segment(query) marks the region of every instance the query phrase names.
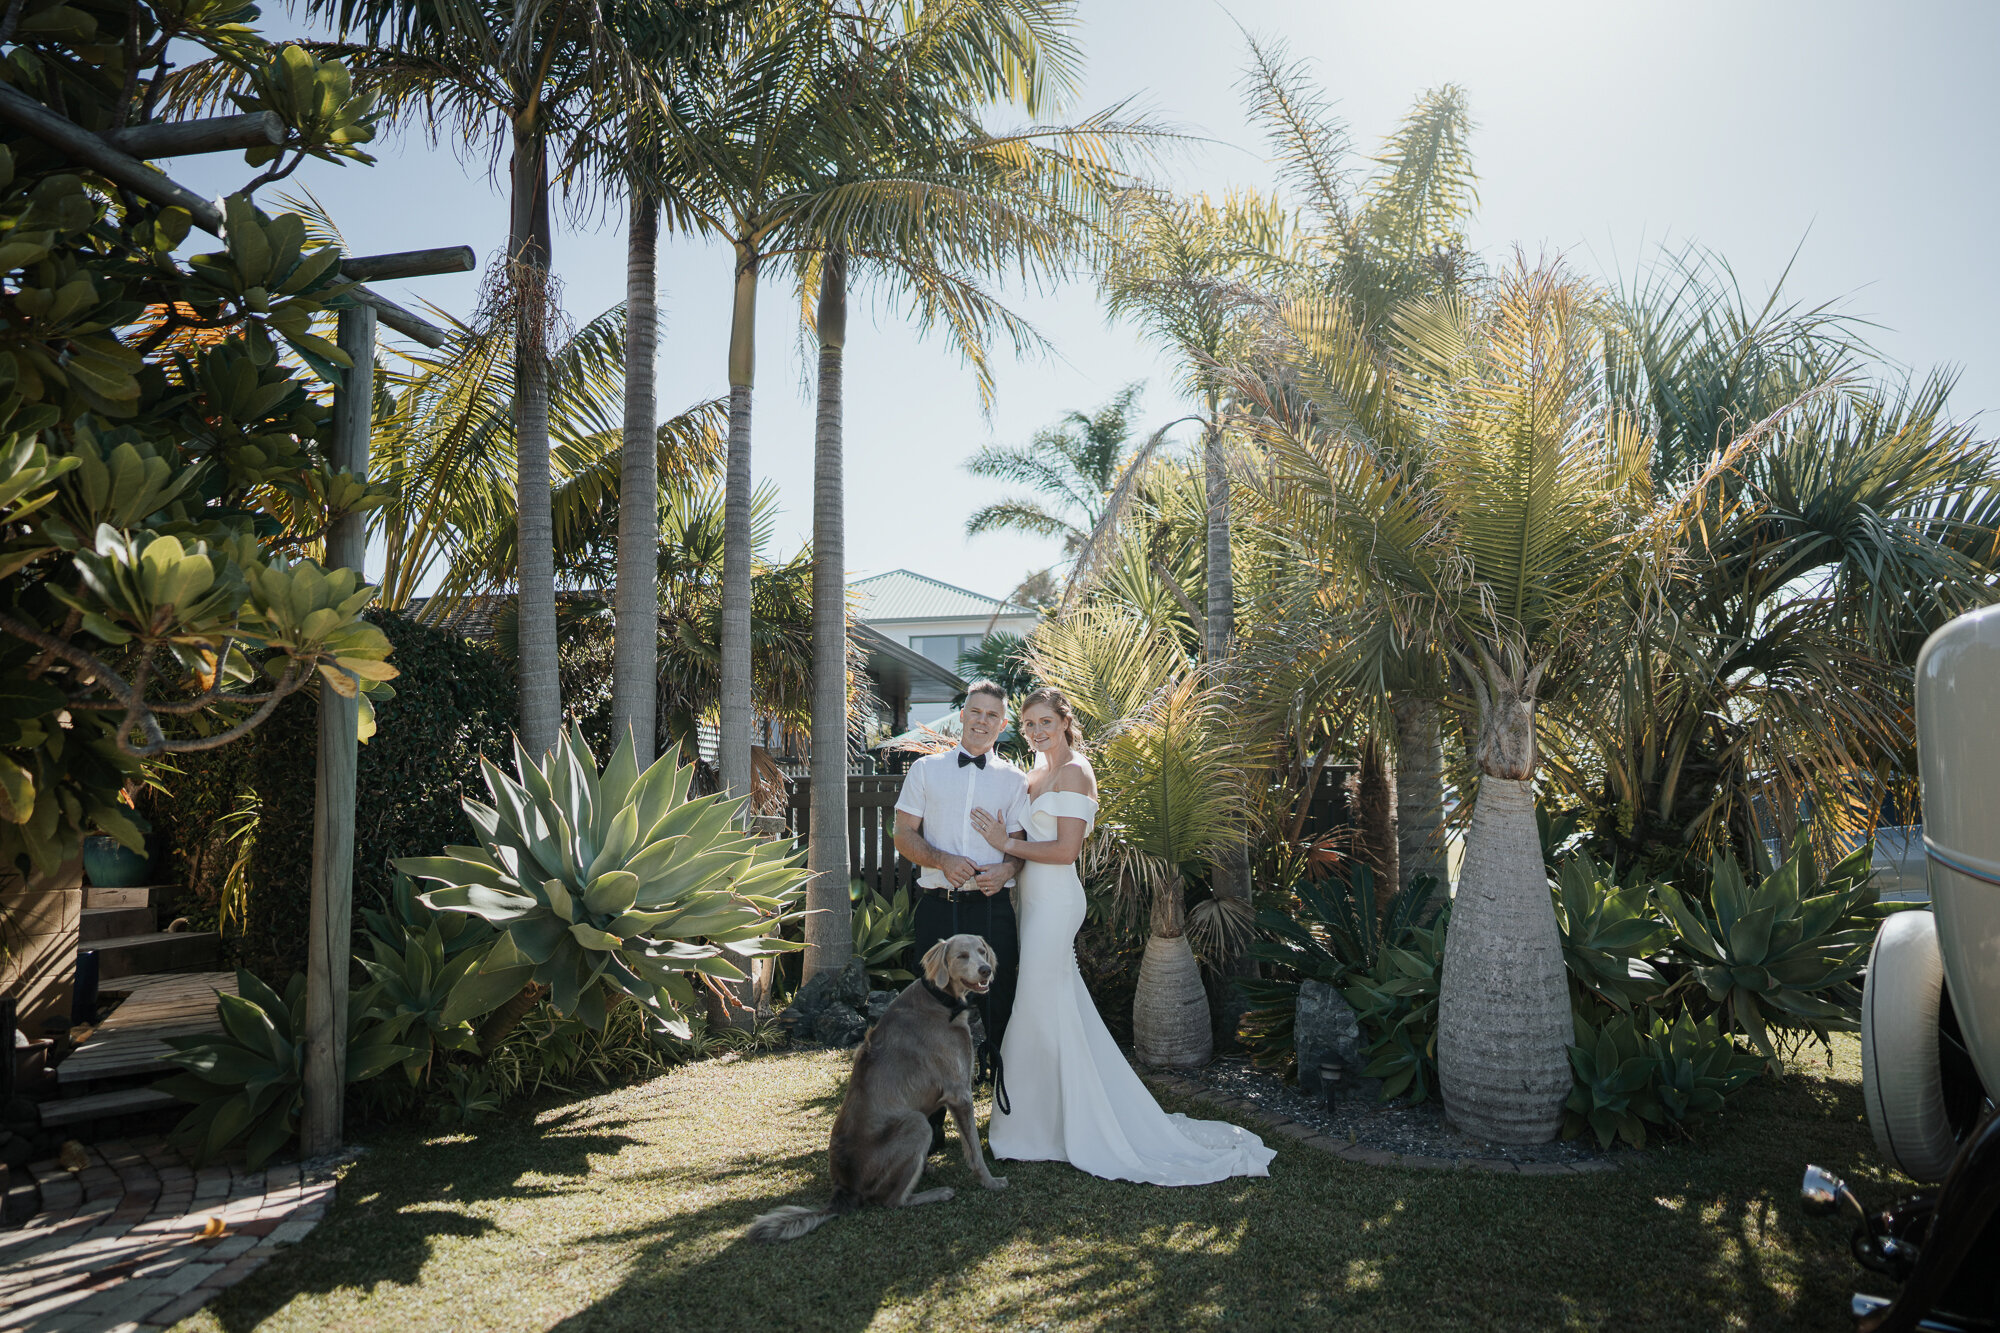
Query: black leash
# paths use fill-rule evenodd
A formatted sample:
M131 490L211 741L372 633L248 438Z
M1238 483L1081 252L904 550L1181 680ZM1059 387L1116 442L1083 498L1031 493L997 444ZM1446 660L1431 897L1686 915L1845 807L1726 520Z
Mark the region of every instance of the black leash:
M998 1045L991 1037L990 1015L982 1002L981 1008L982 1020L987 1033L986 1040L982 1043L983 1051L992 1074L994 1087L994 1105L1001 1115L1011 1115L1011 1103L1004 1084L1004 1065ZM952 920L952 935L960 934L960 891L948 890ZM986 937L990 937L992 930L992 895L986 895L984 905L986 909ZM925 977L925 984L932 994L950 1006L951 1002ZM953 1016L966 1009L966 1003L961 997L956 1003Z

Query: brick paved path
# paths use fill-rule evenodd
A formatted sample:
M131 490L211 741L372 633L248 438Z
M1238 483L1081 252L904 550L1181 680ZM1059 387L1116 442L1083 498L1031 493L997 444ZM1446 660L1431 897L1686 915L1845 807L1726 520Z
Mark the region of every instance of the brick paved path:
M87 1151L91 1165L74 1175L50 1161L31 1165L42 1194L42 1211L21 1228L0 1231L0 1333L123 1333L172 1325L260 1266L278 1248L304 1238L331 1204L335 1181L297 1163L253 1172L222 1164L194 1170L158 1138L110 1141ZM222 1219L221 1235L203 1237L212 1218Z

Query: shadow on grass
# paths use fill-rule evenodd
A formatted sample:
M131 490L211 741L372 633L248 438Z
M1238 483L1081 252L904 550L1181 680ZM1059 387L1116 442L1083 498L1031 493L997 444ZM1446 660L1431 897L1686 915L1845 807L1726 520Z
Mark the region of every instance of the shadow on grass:
M825 1186L820 1154L798 1154L730 1174L776 1176L809 1159L821 1184L816 1191L737 1197L678 1213L663 1226L603 1232L599 1244L642 1243L619 1285L556 1326L566 1331L652 1328L667 1305L686 1326L852 1329L947 1324L1155 1328L1224 1322L1236 1327L1751 1329L1840 1328L1851 1268L1839 1230L1801 1218L1794 1204L1797 1172L1809 1155L1852 1169L1866 1156L1854 1086L1792 1079L1749 1096L1698 1141L1634 1156L1620 1172L1588 1177L1532 1177L1364 1168L1285 1142L1271 1178L1175 1190L1096 1180L1057 1163L1003 1163L1010 1189L987 1195L956 1157L926 1180L960 1190L952 1203L845 1216L791 1246L762 1246L741 1238L755 1214L782 1203L822 1203Z
M493 1223L451 1208L490 1200L555 1197L570 1187L524 1182L526 1177L582 1178L589 1172L592 1156L611 1154L638 1141L620 1124L578 1126L584 1118L580 1104L548 1117L545 1102L539 1124L534 1115L498 1122L479 1135L440 1136L414 1129L382 1135L341 1181L338 1207L300 1244L225 1294L209 1309L229 1333L246 1333L299 1296L353 1287L411 1287L419 1283L440 1238L478 1238L493 1232Z
M449 1260L426 1276L437 1237L485 1234L491 1225L450 1209L473 1201L579 1195L601 1209L562 1242L579 1259L594 1251L604 1288L562 1295L568 1316L536 1325L522 1312L467 1311L467 1326L565 1329L764 1328L834 1330L1004 1326L1170 1328L1222 1322L1238 1328L1467 1329L1606 1328L1652 1330L1841 1328L1854 1274L1840 1224L1801 1218L1795 1205L1797 1175L1807 1159L1879 1184L1854 1080L1799 1075L1748 1090L1695 1141L1629 1156L1623 1170L1594 1176L1533 1177L1366 1168L1281 1139L1272 1177L1177 1190L1098 1180L1056 1163L999 1163L1009 1189L983 1192L952 1148L925 1180L958 1190L951 1202L844 1216L790 1246L753 1245L742 1236L756 1214L781 1204L825 1202L824 1144L841 1072L776 1056L772 1076L689 1069L678 1101L650 1120L624 1101L588 1122L588 1098L493 1128L474 1139L387 1138L349 1174L338 1209L306 1243L222 1299L223 1327L246 1330L296 1296L344 1287L375 1291L376 1327L392 1327L417 1284L450 1286ZM677 1151L590 1176L589 1165L633 1144L673 1142ZM524 1229L510 1244L547 1244Z

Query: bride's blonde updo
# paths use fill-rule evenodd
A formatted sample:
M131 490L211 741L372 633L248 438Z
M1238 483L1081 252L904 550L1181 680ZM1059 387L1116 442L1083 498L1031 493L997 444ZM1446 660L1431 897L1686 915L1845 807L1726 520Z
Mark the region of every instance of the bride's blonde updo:
M1036 689L1027 695L1022 702L1017 718L1021 717L1033 706L1042 705L1051 709L1064 724L1064 741L1074 751L1081 752L1083 748L1083 736L1070 704L1060 690L1050 686L1044 686Z

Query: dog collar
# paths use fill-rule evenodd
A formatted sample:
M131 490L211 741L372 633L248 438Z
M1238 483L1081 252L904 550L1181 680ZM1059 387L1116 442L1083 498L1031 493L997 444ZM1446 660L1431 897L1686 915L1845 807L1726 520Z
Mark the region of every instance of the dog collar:
M955 997L939 987L926 976L922 980L923 987L936 999L947 1008L950 1017L954 1018L968 1009L969 1003L962 997Z

